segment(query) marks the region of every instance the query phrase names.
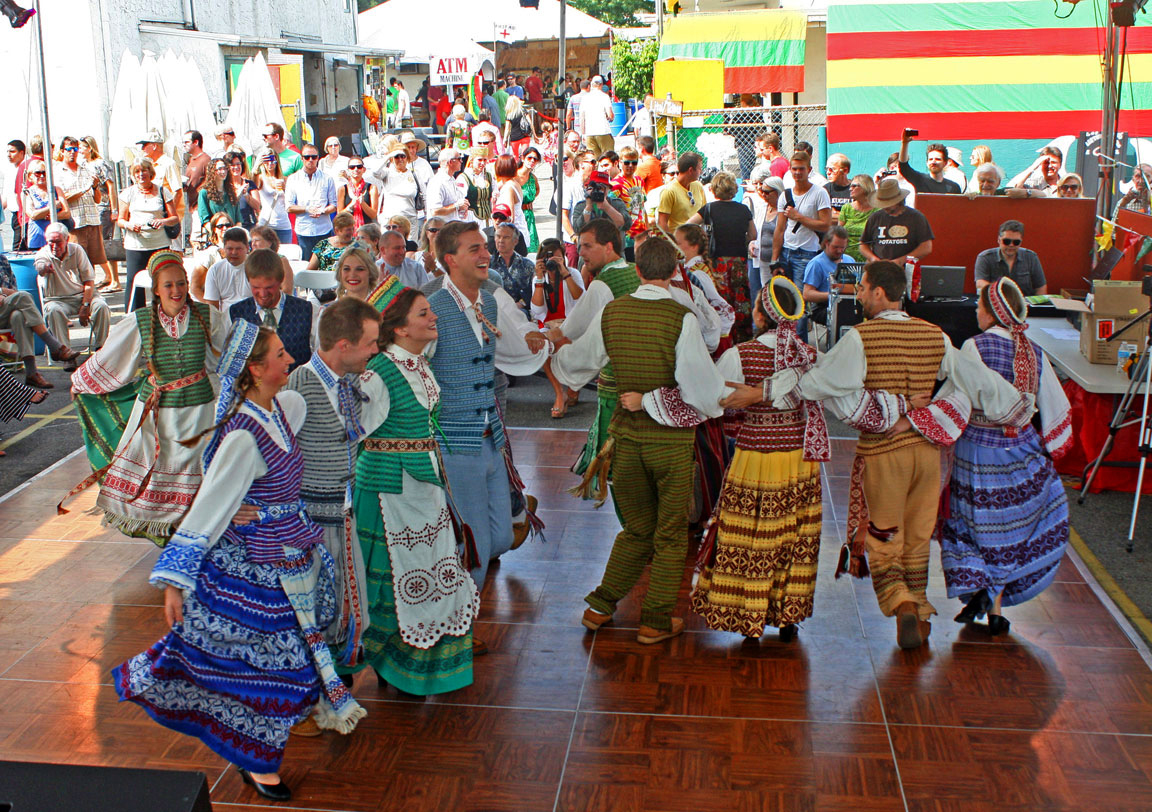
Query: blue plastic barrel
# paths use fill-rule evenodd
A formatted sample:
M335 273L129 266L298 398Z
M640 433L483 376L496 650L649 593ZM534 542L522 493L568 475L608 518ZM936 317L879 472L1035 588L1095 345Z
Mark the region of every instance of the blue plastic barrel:
M613 114L613 119L611 129L614 137L618 137L624 134L629 120L628 108L626 102L612 102Z
M18 290L25 291L31 295L39 311L43 314L43 307L40 296L34 263L36 252L5 253L5 255L17 283ZM38 355L44 354L45 346L39 336L34 337L34 352ZM67 336L60 339L67 344Z

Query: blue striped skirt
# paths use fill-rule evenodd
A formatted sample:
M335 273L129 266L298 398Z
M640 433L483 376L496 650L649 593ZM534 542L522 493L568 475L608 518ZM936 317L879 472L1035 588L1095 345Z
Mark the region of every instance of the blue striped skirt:
M1036 435L1029 431L1017 446L997 448L983 446L962 437L956 445L950 485L950 517L943 523L941 535L941 558L949 598L966 598L983 588L992 596L1003 590L1002 605L1011 606L1029 600L1044 590L1053 580L1069 539L1068 507L1064 488L1049 458L1042 451Z

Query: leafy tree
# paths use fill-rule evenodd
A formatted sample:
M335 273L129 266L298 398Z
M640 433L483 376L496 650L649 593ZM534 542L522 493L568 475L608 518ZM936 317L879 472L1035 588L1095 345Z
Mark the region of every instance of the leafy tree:
M651 92L655 64L659 50L659 43L656 37L631 41L616 37L612 47L612 78L614 94L621 100L629 98L643 99L644 95Z
M386 0L357 0L358 8L358 12L363 12L382 4Z
M654 0L569 0L570 5L614 27L631 27L641 25L635 16L637 12L653 13L655 7Z

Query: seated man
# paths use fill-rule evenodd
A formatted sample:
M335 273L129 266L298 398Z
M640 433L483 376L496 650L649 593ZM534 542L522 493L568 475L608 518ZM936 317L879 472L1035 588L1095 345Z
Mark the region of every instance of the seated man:
M41 285L45 322L54 335L67 337L69 319L77 318L81 327L92 325L91 349L96 350L104 345L110 326L110 310L104 299L95 292L94 271L86 253L80 245L69 241L69 229L57 221L46 228L46 245L39 250L35 259L35 268L42 278Z
M228 312L231 321L244 320L254 324L272 328L276 331L292 359L290 370L308 362L317 346L317 330L321 307L296 296L281 293L284 272L279 255L268 249L256 249L245 259L243 270L252 295L231 305Z
M932 252L934 235L926 217L920 212L906 206L904 201L908 194L895 177L884 177L870 197L870 204L878 210L871 214L866 224L860 243L861 250L867 261L889 260L902 267L910 259L922 260Z
M810 318L818 324L827 324L827 314L830 292L834 289L839 293L842 286L831 281L847 249L848 234L845 228L835 224L825 234L822 243L823 250L808 262L805 268L803 282L803 300L812 305ZM807 342L807 321L809 316L801 320L798 333Z
M0 253L0 331L13 333L17 349L17 353L24 365L27 385L40 389L50 389L55 387L38 372L35 358L34 333L48 346L52 359L64 362L65 371L73 371L78 367L80 354L61 341L48 329L32 296L28 293L17 289L17 284L6 259Z
M227 230L223 237L223 250L224 258L211 266L205 278L203 302L226 312L232 305L249 296L250 292L245 272L245 262L248 255L249 237L245 229L238 227Z
M915 134L915 130L905 129L902 137L899 155L899 167L901 175L913 186L918 193L958 194L964 191L957 183L945 177L948 157L946 146L938 143L929 144L927 148L927 175L912 168L909 162L909 143Z
M996 164L989 162L978 166L974 173L978 191L967 193L969 197L982 196L1005 196L1013 198L1030 198L1037 197L1041 198L1049 196L1044 190L1012 187L1003 188L1001 185L1004 179L1002 170Z
M1007 275L1019 286L1025 296L1046 294L1047 288L1045 276L1039 259L1036 253L1021 246L1024 228L1021 222L1009 219L1000 225L999 232L999 246L980 252L975 263L975 282L977 291Z
M422 263L406 257L406 242L402 233L396 230L389 230L382 233L379 243L380 255L377 264L381 269L382 278L389 274L395 274L406 287L420 288L432 278Z

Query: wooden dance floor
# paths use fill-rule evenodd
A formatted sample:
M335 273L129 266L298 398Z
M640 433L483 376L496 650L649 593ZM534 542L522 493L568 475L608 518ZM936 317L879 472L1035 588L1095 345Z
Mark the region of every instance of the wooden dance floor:
M579 625L583 596L596 585L617 527L610 505L597 511L564 492L574 481L566 467L585 440L581 431L514 430L516 459L548 525L547 544L529 543L493 567L476 631L492 651L476 661L473 687L423 702L407 701L362 673L353 690L370 714L352 735L291 740L282 772L295 798L281 807L312 810L660 812L825 810L946 812L1152 809L1152 669L1072 560L1064 561L1056 584L1034 601L1010 611L1011 633L997 640L951 621L960 604L946 599L935 553L930 597L940 610L928 646L909 653L896 649L894 621L880 616L869 584L831 577L844 522L852 442L836 441L834 461L825 466L825 530L814 618L804 623L797 641L781 645L770 632L758 643L707 630L687 609L688 569L680 603L689 631L670 643L642 647L635 640L639 603L631 598L619 608L616 622L593 635ZM197 741L158 727L137 706L117 703L108 671L165 633L160 592L146 583L157 550L101 528L88 493L68 516L55 516L55 502L87 472L83 456L73 456L0 504L0 759L197 770L207 774L214 808L232 812L264 806L231 768Z

